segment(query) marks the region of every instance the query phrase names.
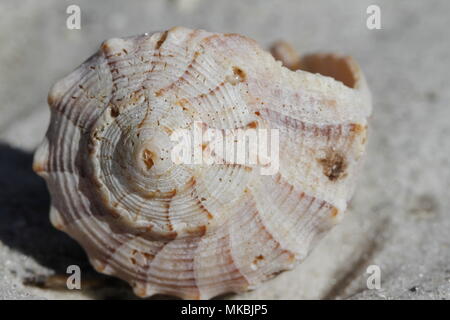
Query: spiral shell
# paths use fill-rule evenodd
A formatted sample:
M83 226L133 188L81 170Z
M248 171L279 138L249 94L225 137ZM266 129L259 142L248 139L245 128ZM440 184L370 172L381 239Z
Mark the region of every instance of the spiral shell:
M145 297L160 293L186 298L205 299L225 293L249 290L282 271L290 269L305 258L317 239L339 221L353 193L366 142L367 118L371 111L370 95L361 71L352 59L333 55L314 55L302 59L298 71L289 70L252 40L238 34L222 34L177 27L164 32L105 41L99 51L51 89L48 99L51 111L51 121L45 138L35 154L34 170L45 179L52 196L51 223L78 241L86 251L93 266L100 272L118 277L130 283L137 295ZM225 160L211 163L175 163L171 153L176 143L171 137L180 130L195 130L196 123L201 123L200 130L211 128L232 133L239 129L278 129L279 166L275 172L263 175L259 169L268 165L260 162L245 164ZM200 151L207 152L210 146L202 143Z

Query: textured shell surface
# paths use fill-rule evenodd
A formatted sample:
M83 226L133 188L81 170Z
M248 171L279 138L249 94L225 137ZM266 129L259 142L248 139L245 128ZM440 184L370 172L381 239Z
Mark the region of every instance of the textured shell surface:
M270 53L260 48L255 41L237 34L222 34L177 27L167 31L105 41L99 51L66 77L55 84L49 94L51 121L45 138L35 154L34 170L46 180L52 199L50 216L52 224L78 241L86 251L93 266L100 272L118 277L130 283L137 295L143 297L159 294L175 295L182 298L207 299L224 293L250 290L282 271L291 269L306 257L317 240L340 220L352 196L365 149L368 117L371 112L371 99L363 74L352 58L333 55L312 55L302 58L296 67L290 56L290 68L282 66L283 55L290 54L283 43ZM215 163L176 163L170 155L176 143L171 137L178 130L195 130L196 123L219 130L254 129L278 129L279 167L274 174L261 174L262 163L244 164L224 161ZM207 152L208 146L203 144L201 150Z

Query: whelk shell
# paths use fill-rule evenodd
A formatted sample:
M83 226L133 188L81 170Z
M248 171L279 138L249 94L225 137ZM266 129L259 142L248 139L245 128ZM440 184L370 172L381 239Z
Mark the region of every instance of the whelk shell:
M144 297L160 293L186 298L205 299L225 293L249 290L282 271L290 269L305 258L318 238L339 221L355 188L355 182L365 148L368 117L371 111L370 94L360 68L351 58L334 55L313 55L300 59L283 43L279 43L271 50L276 58L284 61L288 69L249 38L235 34L222 34L177 27L164 32L105 41L98 52L52 88L48 100L51 110L51 121L45 138L35 154L34 170L45 179L52 196L51 221L55 227L67 233L83 246L96 270L129 281L137 295ZM231 163L195 164L174 164L169 155L173 143L169 135L179 128L192 129L196 120L211 128L226 129L249 128L279 129L279 170L273 174L261 174L257 169L260 164L244 165Z

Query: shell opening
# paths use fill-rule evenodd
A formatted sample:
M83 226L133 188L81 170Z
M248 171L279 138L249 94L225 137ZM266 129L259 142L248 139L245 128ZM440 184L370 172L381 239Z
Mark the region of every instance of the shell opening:
M301 61L301 65L300 69L312 73L318 73L322 75L331 77L338 81L342 82L346 86L353 89L357 87L359 80L359 76L358 67L351 57L342 57L331 54L315 54L313 55L308 55L303 57Z
M338 81L342 82L346 86L355 90L359 85L360 81L360 72L357 64L350 56L341 56L333 54L312 54L301 57L292 45L284 41L278 41L273 44L270 50L273 57L277 60L281 61L284 66L292 71L301 70L312 73L316 73L333 78Z

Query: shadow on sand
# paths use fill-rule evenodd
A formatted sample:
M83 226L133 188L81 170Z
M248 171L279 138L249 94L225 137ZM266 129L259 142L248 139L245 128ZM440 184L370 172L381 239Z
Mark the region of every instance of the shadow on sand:
M75 241L65 234L55 229L50 223L48 215L50 204L50 197L44 180L35 174L32 170L33 155L5 144L0 144L0 241L13 250L18 251L33 259L41 265L53 271L57 278L67 278L66 270L69 265L78 265L82 272L82 285L87 278L87 287L82 293L93 298L134 298L131 290L124 282L97 273L91 266L83 250ZM34 285L48 287L48 282L39 275L34 274L33 270L25 270L31 274L31 280L21 279L29 284L33 284L33 276L36 280ZM61 287L49 288L49 290L67 290L63 281Z

